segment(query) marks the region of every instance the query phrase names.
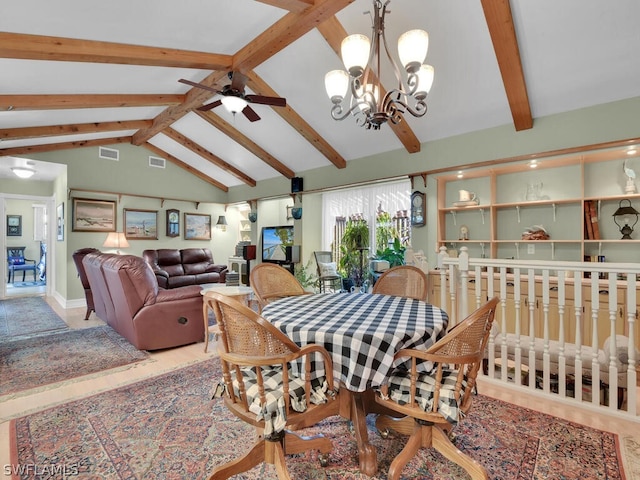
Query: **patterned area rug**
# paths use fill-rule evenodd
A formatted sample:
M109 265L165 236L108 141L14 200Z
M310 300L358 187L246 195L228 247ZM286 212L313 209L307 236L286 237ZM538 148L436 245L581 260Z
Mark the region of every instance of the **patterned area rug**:
M46 285L46 281L16 281L9 285L11 285L16 288L29 287L38 286L42 286Z
M55 460L57 466L79 474L81 478L104 479L205 479L212 467L240 456L253 442L253 430L229 413L221 399L211 400L209 394L211 387L220 376L219 361L214 359L134 384L13 420L11 425L13 465L36 465L46 469ZM487 467L491 479L519 480L532 479L624 479L616 435L586 427L480 395L476 398L470 414L456 430L458 447ZM379 470L376 478L359 474L355 437L349 432L348 422L339 417L332 417L301 433L315 434L321 432L332 440L334 447L328 468L320 468L315 451L286 458L292 479L385 479L390 462L403 446L406 439L382 439L375 430L373 416L369 416L369 438L378 450ZM403 470L403 479L468 479L462 470L439 455L423 449ZM277 479L274 469L263 464L239 477L245 479Z
M58 382L64 381L141 361L149 357L147 352L138 350L109 326L101 326L92 328L69 330L49 335L42 335L10 342L0 343L0 395L23 393L33 393L34 389L39 390L49 388Z
M9 299L0 301L0 342L12 341L20 337L35 335L68 329L67 325L52 309L42 297L28 297L26 298Z

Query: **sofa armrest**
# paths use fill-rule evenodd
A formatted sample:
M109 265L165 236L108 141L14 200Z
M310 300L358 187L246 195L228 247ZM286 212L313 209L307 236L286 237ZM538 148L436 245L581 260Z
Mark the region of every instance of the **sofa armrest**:
M220 273L227 270L227 265L209 264L206 269L205 272L215 272Z
M199 285L190 285L169 289L163 290L165 289L158 290L158 294L156 298L156 303L168 302L178 300L196 297L201 297L201 293L202 287Z

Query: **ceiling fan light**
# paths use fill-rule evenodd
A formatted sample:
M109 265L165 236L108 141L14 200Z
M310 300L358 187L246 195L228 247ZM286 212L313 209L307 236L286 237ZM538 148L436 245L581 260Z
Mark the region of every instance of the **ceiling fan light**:
M408 73L413 73L419 70L426 57L429 44L429 37L426 31L419 29L415 29L406 32L399 37L398 44L398 52L400 60L403 66Z
M418 100L424 99L429 92L432 86L434 79L434 67L430 65L424 64L420 68L417 72L418 78L418 84L415 96Z
M226 96L221 99L222 103L227 110L228 111L233 114L241 112L249 103L244 99L236 96Z
M325 87L327 94L333 103L340 103L347 93L349 84L349 75L344 70L332 70L325 75Z
M369 60L370 48L370 40L367 36L360 34L354 34L346 37L341 44L341 56L346 69L352 77L356 78L362 75Z
M15 175L19 177L19 178L26 179L31 177L37 172L34 170L29 168L23 167L12 167L11 169Z

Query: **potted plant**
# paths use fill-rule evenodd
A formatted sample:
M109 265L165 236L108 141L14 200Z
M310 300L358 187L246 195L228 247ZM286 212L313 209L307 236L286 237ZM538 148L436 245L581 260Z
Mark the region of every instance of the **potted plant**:
M393 241L392 245L380 250L377 250L375 259L388 261L390 268L401 265L405 264L405 253L406 247L401 245L399 237L395 237Z
M312 259L310 259L305 266L300 263L296 264L294 268L294 276L300 283L306 292L307 291L315 294L318 280L314 274L308 272L313 271Z
M349 292L352 286L361 287L366 281L368 277L368 269L364 268L368 261L368 257L365 252L369 245L369 227L366 221L360 217L352 217L347 222L340 246L341 256L339 263L340 272L343 278L343 288Z

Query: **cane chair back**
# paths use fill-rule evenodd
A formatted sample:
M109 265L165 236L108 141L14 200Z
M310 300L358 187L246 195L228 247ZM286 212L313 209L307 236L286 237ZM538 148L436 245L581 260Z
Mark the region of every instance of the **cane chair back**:
M449 432L471 408L476 385L476 380L481 364L499 299L493 298L471 314L426 351L406 349L399 351L395 357L396 361L408 360L409 368L398 367L392 374L385 385L381 386L374 401L406 417L398 419L382 415L377 418L376 425L379 431L385 433L390 429L410 436L404 448L391 463L388 479L397 480L403 468L421 447L433 447L450 460L464 468L473 479L488 479L487 472L481 465L456 448L450 440ZM419 370L427 362L431 362L434 367L425 372Z
M253 290L259 305L260 310L270 302L278 299L293 296L307 294L298 280L286 269L278 265L264 262L259 264L251 269L250 274L250 284Z
M400 265L392 268L384 272L375 283L373 287L372 293L405 297L419 300L426 301L427 297L427 276L422 270L414 266L408 265Z
M214 469L210 480L224 479L252 468L262 462L273 463L281 480L289 480L285 462L285 455L315 449L321 452L321 464L325 465L333 445L328 439L321 436L305 438L296 435L290 431L310 426L327 417L338 414L338 397L332 376L313 378L312 364L322 361L326 372L332 372L332 360L327 351L319 345L298 346L284 334L253 310L234 299L217 293L209 293L205 300L214 311L219 329L218 349L221 361L223 380L216 390L217 396L224 396L224 403L234 415L256 428L257 441L246 455Z

